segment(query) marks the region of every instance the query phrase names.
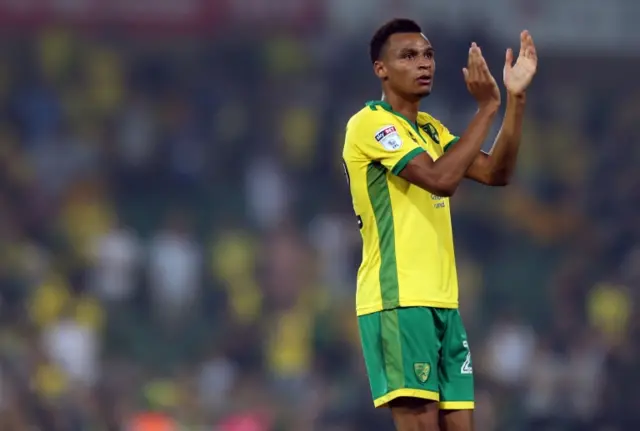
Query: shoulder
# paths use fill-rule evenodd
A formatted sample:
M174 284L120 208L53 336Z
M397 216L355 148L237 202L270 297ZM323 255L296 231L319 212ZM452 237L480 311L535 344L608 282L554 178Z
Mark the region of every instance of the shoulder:
M425 112L419 112L418 119L418 123L419 127L433 139L436 143L441 144L440 140L443 137L448 140L449 130L439 120L430 114Z
M366 106L351 117L347 124L345 144L346 147L353 145L359 147L370 145L374 143L393 142L397 145L398 140L393 138L402 130L395 116L389 112L382 109L378 109L375 105L368 105Z
M350 118L347 124L347 132L351 131L356 132L371 132L375 129L378 129L385 125L395 125L396 119L388 112L382 109L378 109L375 105L368 104Z
M426 128L430 125L435 128L439 130L444 127L442 123L436 118L432 115L426 112L421 111L418 115L418 123L421 128Z

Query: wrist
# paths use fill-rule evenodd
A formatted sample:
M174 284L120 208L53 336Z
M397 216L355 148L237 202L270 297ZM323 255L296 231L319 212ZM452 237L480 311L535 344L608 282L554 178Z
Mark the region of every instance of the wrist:
M498 111L500 106L500 102L498 101L488 101L490 102L485 102L479 103L478 107L480 112L486 113L489 114L494 114Z
M526 100L526 92L524 91L520 93L511 92L507 92L507 97L513 101L521 102L525 102Z

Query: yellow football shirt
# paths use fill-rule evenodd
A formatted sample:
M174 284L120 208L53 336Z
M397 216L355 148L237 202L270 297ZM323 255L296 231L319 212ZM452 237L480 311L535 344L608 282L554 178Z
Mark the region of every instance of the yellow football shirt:
M358 316L399 307L417 306L458 308L458 283L456 271L449 199L437 196L410 183L398 176L410 160L424 151L436 161L458 138L450 133L441 123L427 113L419 112L416 125L401 114L394 112L389 104L383 101L370 102L348 121L343 152L343 160L355 211L363 240L363 260L358 272L356 306Z

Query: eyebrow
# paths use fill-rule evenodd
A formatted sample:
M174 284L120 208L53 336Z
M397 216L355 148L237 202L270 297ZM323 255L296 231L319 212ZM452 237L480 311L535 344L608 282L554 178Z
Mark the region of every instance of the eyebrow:
M419 49L412 47L407 47L401 48L398 52L402 54L404 53L413 52L435 52L434 48L431 46L429 46L423 49Z

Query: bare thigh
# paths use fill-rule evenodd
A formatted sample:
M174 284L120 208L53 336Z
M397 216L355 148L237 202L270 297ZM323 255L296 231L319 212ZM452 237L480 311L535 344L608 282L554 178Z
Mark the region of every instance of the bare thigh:
M438 402L416 398L403 397L392 400L389 404L395 425L397 431L440 431L438 424L439 417L438 412Z
M440 410L439 414L440 420L440 431L473 431L473 410L469 409L470 410Z

